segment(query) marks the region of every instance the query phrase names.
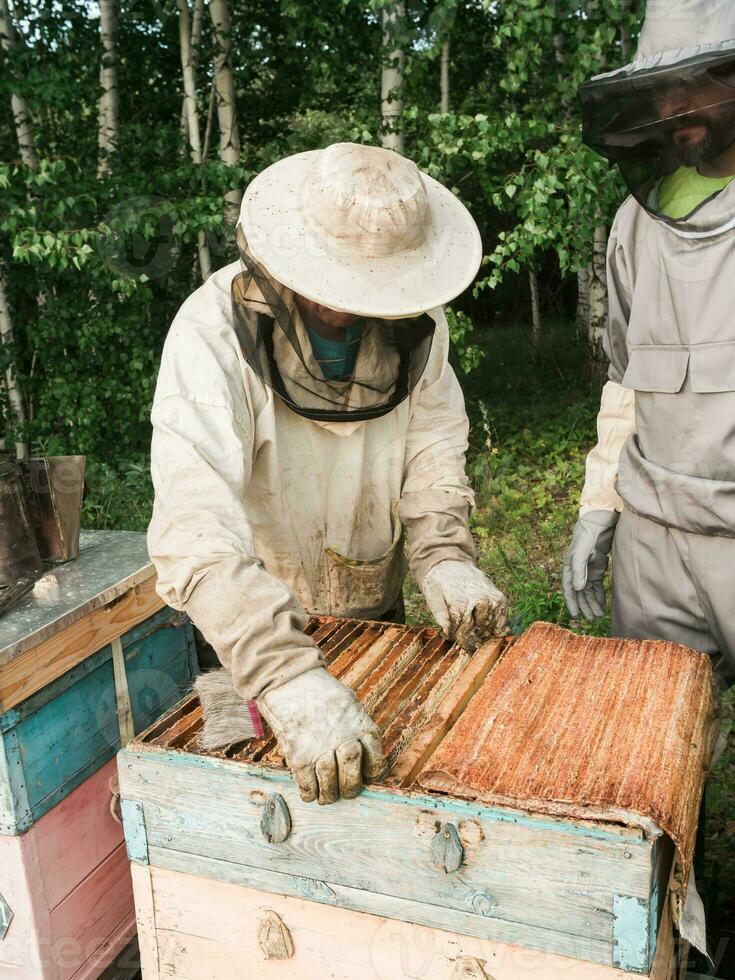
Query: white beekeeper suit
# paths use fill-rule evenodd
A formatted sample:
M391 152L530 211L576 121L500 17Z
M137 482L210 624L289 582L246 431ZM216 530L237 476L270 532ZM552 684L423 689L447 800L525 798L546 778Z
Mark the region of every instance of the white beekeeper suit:
M241 260L218 271L183 305L167 337L153 408L152 470L156 497L148 538L161 595L169 605L186 611L216 651L242 699L255 699L281 744L304 798L330 802L339 795L352 796L382 769L379 733L350 692L326 673L318 647L303 632L308 612L378 619L398 604L404 575L403 536L405 530L410 564L440 625L470 649L506 625L506 601L476 567L468 521L473 499L464 471L468 426L461 390L448 361L448 328L441 306L469 285L481 259L479 236L468 211L447 190L398 155L376 148L342 144L284 159L263 172L246 190L238 231ZM362 317L359 350L350 377L330 379L322 374L294 296Z

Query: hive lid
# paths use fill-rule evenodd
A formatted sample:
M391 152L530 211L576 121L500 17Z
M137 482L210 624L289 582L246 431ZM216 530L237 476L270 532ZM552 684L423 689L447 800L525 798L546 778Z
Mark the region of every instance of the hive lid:
M458 797L563 817L597 819L641 826L650 833L666 832L677 846L678 868L672 885L683 902L694 851L698 813L716 731L716 703L710 657L679 645L660 641L607 639L579 636L547 623L537 623L505 651L458 721L425 764L417 779L421 788Z

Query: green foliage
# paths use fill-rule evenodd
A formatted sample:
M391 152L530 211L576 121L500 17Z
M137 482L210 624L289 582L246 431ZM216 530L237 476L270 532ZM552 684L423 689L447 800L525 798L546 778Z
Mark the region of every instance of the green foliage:
M478 367L484 355L483 351L477 344L472 342L471 337L474 327L471 318L462 311L456 311L447 306L445 313L447 317L450 339L454 348L461 371L465 374L469 374Z
M196 241L206 233L215 267L233 259L232 232L223 219L222 195L283 155L341 140L376 142L379 137L379 75L382 63L380 14L389 0L325 0L318 9L297 0L254 0L244 9L232 4L232 31L242 162L232 170L216 161L216 119L204 166L191 165L180 131L182 87L176 6L122 4L117 37L121 134L110 177L96 178L100 45L95 10L68 0L40 0L17 21L20 45L0 55L0 261L5 269L15 329L14 345L0 350L0 370L12 363L30 413L24 437L57 451L80 451L116 467L144 454L149 436L147 418L162 341L178 305L197 284ZM402 95L407 151L429 173L448 183L472 209L484 236L486 257L480 286L496 287L551 252L556 258L556 276L589 261L592 230L600 215L610 216L621 190L604 163L581 146L575 92L581 79L622 57L620 0L549 4L528 0L491 4L478 0L410 0L392 30L408 54ZM37 173L20 164L10 100L11 93L21 93L29 103L39 164ZM466 298L449 316L460 371L476 369L480 350L470 335ZM212 79L212 26L205 15L198 64L198 107L204 133ZM444 41L451 40L451 113L439 114L439 54ZM478 296L481 322L499 302L497 294ZM635 2L626 27L635 27Z

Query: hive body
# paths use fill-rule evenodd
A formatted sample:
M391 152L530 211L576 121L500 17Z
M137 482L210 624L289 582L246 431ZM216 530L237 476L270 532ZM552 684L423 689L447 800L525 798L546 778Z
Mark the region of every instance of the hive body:
M120 820L115 818L116 752L189 690L197 668L191 626L181 615L165 608L154 592L154 572L147 556L143 534L83 533L79 561L54 569L22 603L0 621L0 977L29 980L97 977L135 935L135 916L129 867Z
M373 935L382 955L390 936L402 936L410 954L412 936L430 937L436 954L429 977L474 976L471 959L495 963L486 972L496 978L525 975L497 965L516 948L524 951L546 970L533 976L613 977L622 973L667 977L672 964L668 887L674 843L646 816L584 818L536 813L519 805L497 805L421 787L422 778L506 657L503 640L488 644L471 657L452 647L431 629L324 619L311 621L310 630L324 651L330 670L355 689L382 729L392 771L384 784L368 787L358 799L323 808L301 802L274 741L268 737L218 753L203 753L197 745L202 716L195 698L190 697L120 753L119 768L129 855L133 863L139 926L145 937L147 976L195 977L205 949L218 959L208 975L224 977L239 942L248 951L253 970L269 957L257 944L258 922L268 908L280 917L293 939L292 969L298 965L304 977L413 976L408 967L375 966ZM195 912L204 906L240 909L228 938L229 910L220 917ZM274 820L264 810L276 801L289 813L274 836ZM267 964L274 977L287 968L278 961ZM322 973L325 956L334 972Z

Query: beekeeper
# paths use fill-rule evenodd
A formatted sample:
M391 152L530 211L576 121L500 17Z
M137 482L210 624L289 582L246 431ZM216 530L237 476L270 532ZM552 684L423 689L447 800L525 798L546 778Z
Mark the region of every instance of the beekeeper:
M158 574L158 592L169 605L188 613L228 669L241 698L255 701L277 737L304 799L327 803L357 794L364 780L378 778L384 770L380 734L351 691L326 672L319 649L303 631L309 613L401 620L405 536L410 567L436 620L447 634L471 652L485 638L507 630L507 605L503 596L477 567L468 521L474 500L464 470L468 428L462 392L447 359L450 338L442 306L470 285L481 263L481 242L474 220L454 195L403 157L381 148L339 144L286 158L264 170L246 189L237 230L239 260L218 271L184 303L167 336L153 407L152 471L156 499L147 543Z
M608 256L609 322L604 345L611 364L598 419L598 442L588 458L579 519L564 566L564 590L569 611L592 619L603 615L605 601L603 578L613 549L612 632L618 636L674 640L710 654L722 680L735 681L735 321L733 283L735 251L735 3L716 0L650 0L636 60L623 69L591 80L582 90L586 141L619 166L632 195L619 210L611 233Z

